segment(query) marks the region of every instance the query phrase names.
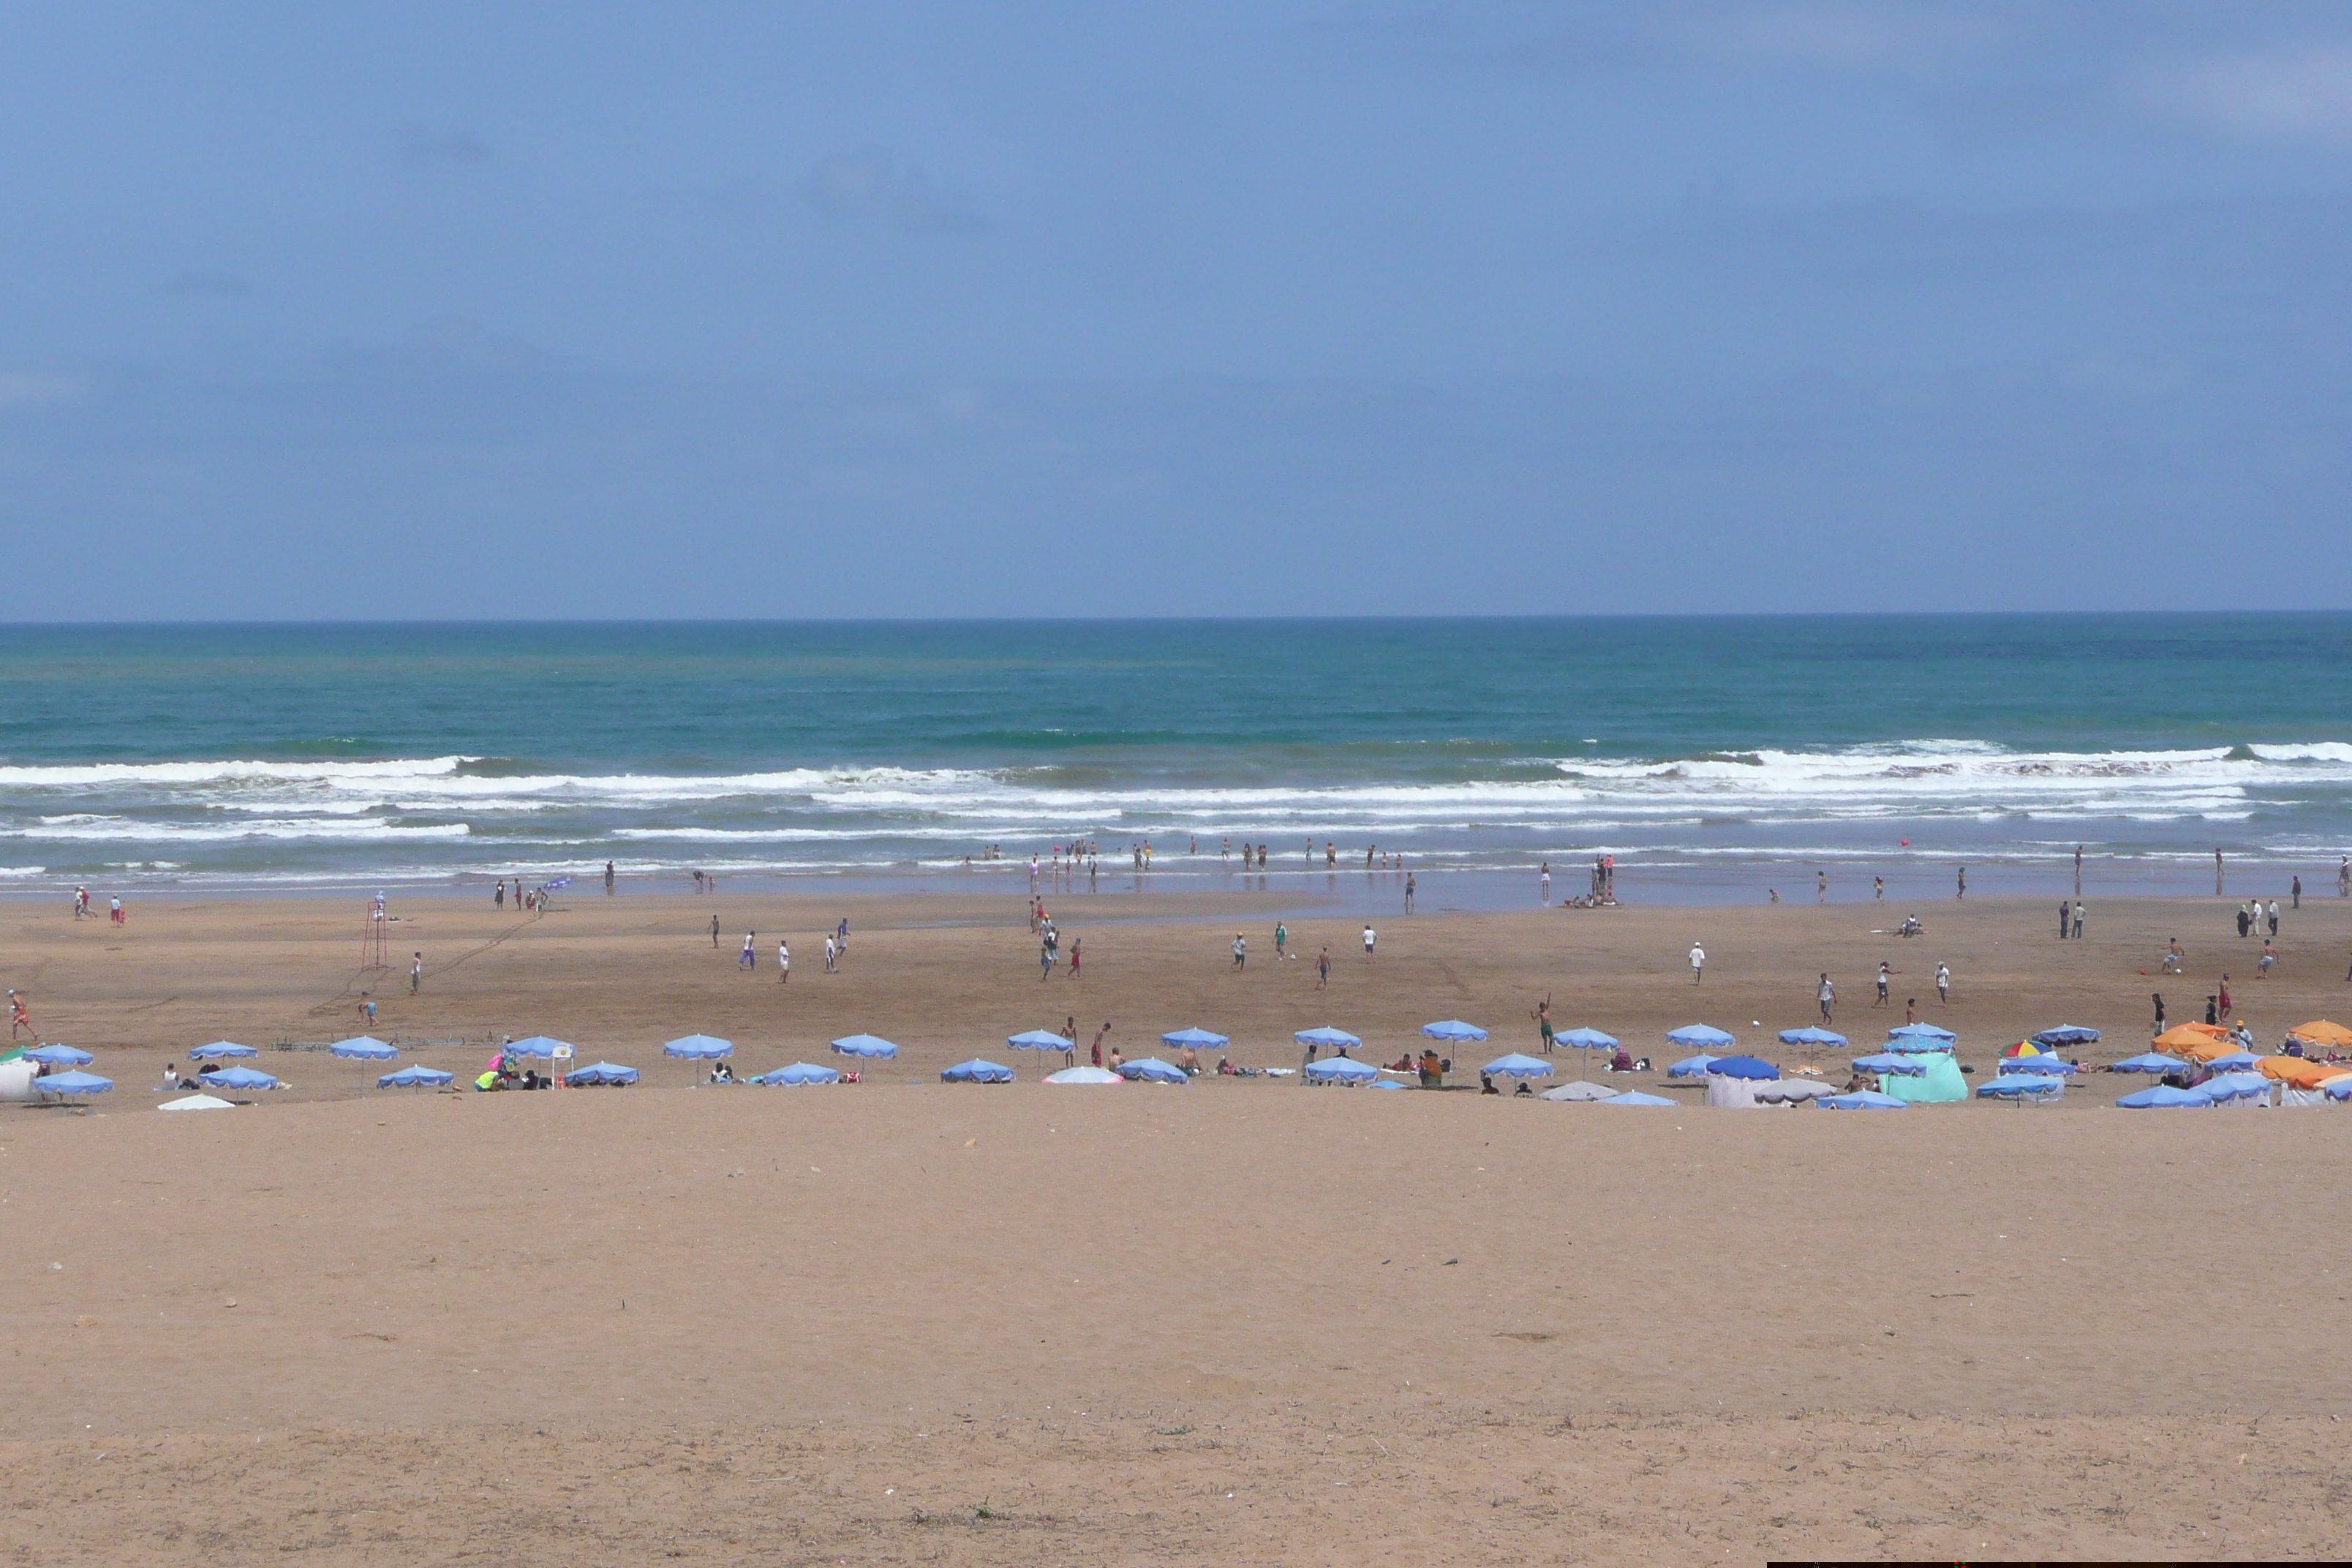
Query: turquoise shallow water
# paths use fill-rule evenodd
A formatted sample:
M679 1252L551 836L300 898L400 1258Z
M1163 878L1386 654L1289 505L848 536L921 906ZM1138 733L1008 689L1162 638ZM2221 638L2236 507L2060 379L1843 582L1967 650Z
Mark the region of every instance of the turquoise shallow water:
M2085 845L2099 877L2137 886L2210 885L2210 853L2328 879L2352 838L2352 627L2340 616L2166 616L1381 621L15 628L0 634L0 874L26 890L81 880L187 886L329 886L581 874L614 859L625 876L819 876L934 886L992 844L1014 859L1086 837L1120 870L1148 837L1160 878L1225 876L1222 842L1267 842L1286 875L1322 870L1322 846L1358 870L1370 846L1469 887L1550 859L1567 892L1595 854L1615 854L1623 880L1664 889L1811 889L1811 867L1942 889L1958 862L1985 888Z

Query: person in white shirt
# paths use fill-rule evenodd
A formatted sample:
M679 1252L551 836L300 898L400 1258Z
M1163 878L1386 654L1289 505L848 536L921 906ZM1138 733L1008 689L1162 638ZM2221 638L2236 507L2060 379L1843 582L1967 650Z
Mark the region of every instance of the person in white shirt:
M1948 1003L1950 980L1950 972L1948 964L1939 962L1935 972L1935 982L1938 993L1939 1002Z
M780 939L778 944L778 952L777 959L780 981L780 984L789 984L790 957L787 941Z
M1372 926L1367 922L1363 929L1363 950L1368 958L1373 954L1375 947L1376 934Z
M1820 981L1817 994L1822 1024L1826 1025L1832 1022L1835 996L1834 988L1826 973L1820 974Z
M1693 973L1695 984L1701 983L1706 957L1703 947L1696 941L1689 951L1688 961Z

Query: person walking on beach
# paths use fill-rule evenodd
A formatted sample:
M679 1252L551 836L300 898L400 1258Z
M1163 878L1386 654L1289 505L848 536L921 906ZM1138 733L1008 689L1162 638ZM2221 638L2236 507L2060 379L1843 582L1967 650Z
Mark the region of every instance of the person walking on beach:
M778 943L777 963L780 985L788 984L790 971L790 955L787 939L780 936Z
M1054 953L1049 929L1045 934L1041 935L1039 954L1041 970L1041 984L1049 981L1054 963Z
M2269 903L2266 918L2268 936L2274 939L2279 932L2280 923L2280 909L2274 898Z
M116 925L121 925L126 923L121 901L119 896L110 897L110 922Z
M417 994L421 988L422 967L421 951L413 952L410 978L412 994Z
M823 973L829 974L835 972L837 951L835 940L829 932L824 939L823 958Z
M2252 918L2249 906L2242 900L2236 918L2238 934L2242 941L2249 933L2252 924Z
M2075 902L2074 908L2072 928L2072 939L2080 941L2084 937L2084 931L2086 906L2079 898Z
M1362 937L1364 955L1369 959L1373 956L1376 941L1376 933L1372 926L1368 922L1363 928Z
M1287 956L1286 951L1287 932L1286 924L1278 921L1274 934L1274 942L1277 962L1286 961Z
M1827 1025L1832 1023L1835 998L1834 987L1826 972L1820 973L1817 995L1822 1024Z
M2273 942L2267 940L2258 963L2258 981L2266 981L2270 972L2277 961L2278 955Z
M1327 989L1330 964L1329 953L1328 945L1324 945L1318 953L1318 975L1316 989L1319 991Z
M755 942L755 932L748 931L739 958L739 969L750 970L756 968Z
M1079 976L1082 960L1082 952L1083 938L1074 938L1070 966L1068 972L1069 977L1075 981Z
M1404 889L1404 912L1410 914L1413 912L1417 888L1416 876L1412 873L1407 873Z
M1098 1069L1104 1066L1104 1040L1112 1028L1111 1022L1107 1018L1093 1038L1090 1049L1090 1064Z
M1890 979L1895 973L1886 961L1880 961L1875 979L1876 995L1874 1006L1881 1006L1888 1005Z
M1695 986L1699 984L1703 978L1703 970L1706 960L1706 956L1703 947L1698 942L1695 941L1688 952L1688 962L1693 974Z
M1550 998L1548 994L1535 1011L1533 1016L1538 1026L1539 1042L1543 1053L1548 1056L1554 1052L1555 1034L1554 1027L1549 1016Z
M2229 977L2225 972L2221 976L2216 995L2218 1005L2217 1021L2225 1022L2230 1018L2232 1008L2232 999L2229 985Z
M1940 1004L1948 1004L1950 981L1950 970L1946 963L1939 961L1935 973L1935 982Z
M711 944L715 952L719 946L720 924L719 917L714 914L711 920L710 930Z
M1237 931L1234 934L1234 968L1238 969L1247 969L1249 965L1249 939Z
M2291 908L2299 910L2303 889L2299 874L2295 874L2291 879Z
M37 1032L34 1030L26 1005L16 990L10 988L7 993L11 1028L11 1040L17 1038L20 1028L37 1041Z
M2153 1007L2152 1040L2166 1031L2166 1006L2161 992L2151 994Z

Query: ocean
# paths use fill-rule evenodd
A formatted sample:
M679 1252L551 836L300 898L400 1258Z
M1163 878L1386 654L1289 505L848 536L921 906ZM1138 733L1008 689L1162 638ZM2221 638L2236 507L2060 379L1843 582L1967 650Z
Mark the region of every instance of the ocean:
M2289 874L2329 893L2352 837L2352 623L2333 615L1904 616L1783 617L895 623L29 626L0 631L0 886L47 897L66 889L329 889L596 877L610 859L627 886L684 887L692 869L762 885L948 889L1024 885L1028 855L1092 839L1106 886L1135 887L1133 847L1150 842L1152 888L1234 886L1223 844L1266 843L1272 883L1374 905L1394 895L1391 855L1427 882L1424 901L1524 902L1548 860L1558 897L1584 891L1595 856L1614 856L1621 898L1811 900L1821 872L1838 900L1869 897L1874 876L1899 900L1950 897L1962 865L1973 891L2069 890L2078 843L2096 890L2211 890L2213 850L2224 851L2236 893L2283 889Z

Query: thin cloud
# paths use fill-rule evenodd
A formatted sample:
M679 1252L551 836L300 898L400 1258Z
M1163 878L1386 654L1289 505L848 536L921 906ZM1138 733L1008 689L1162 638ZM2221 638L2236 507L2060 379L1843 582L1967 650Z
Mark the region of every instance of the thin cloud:
M89 391L89 378L81 375L25 371L0 371L0 407L40 406L75 401Z
M2352 47L2329 46L2234 56L2147 73L2141 83L2141 96L2157 109L2231 136L2252 140L2352 141Z
M460 128L434 128L409 121L399 128L396 140L401 158L414 167L476 166L489 162L492 155L488 145L474 132Z
M985 232L991 225L964 193L932 183L920 168L899 164L889 152L876 146L820 161L798 184L800 199L834 222L878 227L902 233L971 235Z

